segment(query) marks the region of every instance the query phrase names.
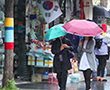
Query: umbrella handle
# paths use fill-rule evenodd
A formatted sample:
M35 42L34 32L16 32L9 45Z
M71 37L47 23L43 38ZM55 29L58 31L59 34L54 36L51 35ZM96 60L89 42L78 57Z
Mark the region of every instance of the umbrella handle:
M61 39L60 38L61 47L63 43Z
M60 43L63 44L62 40L60 38Z

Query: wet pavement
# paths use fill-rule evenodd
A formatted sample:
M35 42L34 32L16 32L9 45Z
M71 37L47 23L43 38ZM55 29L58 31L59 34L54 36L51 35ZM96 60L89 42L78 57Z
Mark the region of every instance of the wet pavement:
M59 85L50 83L44 82L38 82L40 83L34 82L36 83L28 82L17 82L16 84L19 89L20 87L20 90L58 90L58 86ZM110 90L110 77L107 77L107 80L109 81L105 82L95 81L90 81L92 82L91 87L92 85L92 89L90 90ZM67 90L85 90L85 84L83 80L82 82L76 83L68 83L66 89Z

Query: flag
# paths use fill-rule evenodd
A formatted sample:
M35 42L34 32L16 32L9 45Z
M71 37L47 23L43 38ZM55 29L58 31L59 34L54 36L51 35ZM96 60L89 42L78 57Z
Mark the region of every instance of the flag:
M58 4L57 1L51 0L46 1L48 0L43 0L40 2L37 1L37 4L44 18L47 23L50 23L60 16L62 13Z

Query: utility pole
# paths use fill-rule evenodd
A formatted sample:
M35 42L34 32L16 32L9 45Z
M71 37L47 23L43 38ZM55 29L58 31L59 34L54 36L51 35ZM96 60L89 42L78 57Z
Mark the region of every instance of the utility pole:
M26 14L25 16L26 12L25 14L26 8L25 9L26 5L25 7L26 3L26 0L18 0L17 15L18 17L17 18L18 26L22 28L18 29L18 35L17 33L18 39L17 38L18 43L18 47L17 45L18 49L18 69L17 67L18 77L19 75L21 79L24 80L29 80L29 68L28 70L29 67L27 65L26 53L25 40L25 36L26 32L25 29L26 23L25 25L25 20Z
M4 68L3 82L3 86L9 85L7 84L9 83L8 80L12 80L13 76L13 56L14 42L14 25L13 10L14 0L5 0L5 58L4 63L5 61Z

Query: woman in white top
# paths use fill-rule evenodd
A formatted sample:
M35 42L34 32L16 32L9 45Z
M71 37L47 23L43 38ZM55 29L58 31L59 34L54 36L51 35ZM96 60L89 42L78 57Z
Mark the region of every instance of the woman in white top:
M91 90L90 83L90 78L92 71L96 71L97 70L96 65L95 56L94 52L95 40L94 41L93 37L85 37L80 41L79 46L80 49L79 49L82 54L79 66L79 69L83 71L84 76L86 85L86 90Z

